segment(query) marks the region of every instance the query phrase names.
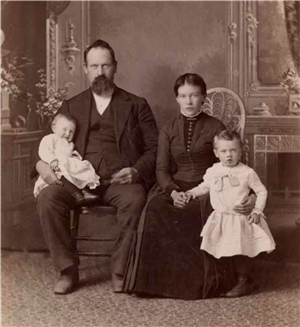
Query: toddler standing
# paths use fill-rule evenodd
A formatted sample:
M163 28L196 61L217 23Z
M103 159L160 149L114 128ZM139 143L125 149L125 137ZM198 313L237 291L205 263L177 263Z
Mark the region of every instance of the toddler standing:
M239 133L224 130L214 138L214 152L220 161L207 170L200 185L186 192L188 199L194 198L200 196L209 192L212 206L214 210L208 219L201 233L202 238L201 248L212 255L217 258L234 256L238 275L238 283L234 288L225 294L226 297L232 297L241 296L247 294L253 287L250 276L250 269L249 258L253 258L262 252L272 252L275 248L275 243L267 224L265 215L263 213L266 204L267 196L267 191L255 171L246 165L240 162L242 151L242 142ZM249 195L250 189L254 191L257 197L255 206L251 214L247 216L236 213L233 209L234 206L242 202L245 196Z

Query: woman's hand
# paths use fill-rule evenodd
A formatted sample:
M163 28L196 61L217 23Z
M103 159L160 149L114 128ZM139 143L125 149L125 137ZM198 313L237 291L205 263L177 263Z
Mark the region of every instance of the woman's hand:
M233 209L236 212L243 215L250 215L255 205L256 199L256 195L252 194L250 195L245 197L241 203L241 204L234 206Z
M51 185L55 184L59 185L63 185L63 183L59 180L54 172L48 164L41 160L36 164L36 169L41 177L47 184Z
M174 207L178 208L182 208L186 205L187 201L187 197L185 193L186 192L177 192L175 189L173 192L172 190L171 196L173 200L173 203Z

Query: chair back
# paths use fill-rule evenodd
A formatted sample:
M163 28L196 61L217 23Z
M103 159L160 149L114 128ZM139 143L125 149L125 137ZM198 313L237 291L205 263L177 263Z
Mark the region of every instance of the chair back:
M234 130L240 133L242 140L244 139L244 135L246 119L246 113L245 106L241 98L233 91L229 89L220 87L218 88L212 88L207 91L207 96L205 102L202 107L204 112L218 119L223 122L226 127L230 130Z

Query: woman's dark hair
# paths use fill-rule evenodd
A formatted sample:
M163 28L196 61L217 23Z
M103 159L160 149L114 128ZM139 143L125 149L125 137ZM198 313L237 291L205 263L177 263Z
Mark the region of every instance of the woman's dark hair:
M237 139L239 141L241 149L242 147L243 149L243 143L240 135L238 132L229 130L223 130L214 137L214 139L213 144L215 149L217 148L216 145L217 141L219 140L223 140L232 141L235 139Z
M200 87L202 95L205 96L207 95L206 89L207 91L206 84L202 77L197 74L190 73L186 73L186 74L179 76L175 82L174 89L174 91L177 98L178 94L178 91L179 87L183 86L185 83Z
M114 64L116 64L115 54L113 49L106 41L99 39L98 39L85 49L84 54L84 63L87 64L87 56L89 51L93 48L98 48L107 49L110 53Z

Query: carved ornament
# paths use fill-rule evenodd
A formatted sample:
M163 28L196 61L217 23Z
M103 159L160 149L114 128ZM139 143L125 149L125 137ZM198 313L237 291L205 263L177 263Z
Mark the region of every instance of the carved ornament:
M237 35L236 28L237 30L237 24L233 22L231 23L230 24L228 28L229 37L231 42L232 42L236 39Z
M49 11L54 13L57 16L61 14L68 6L70 3L70 1L48 1L47 6L48 4L48 9Z
M70 74L73 75L75 68L76 54L81 50L77 47L77 43L75 42L74 35L74 31L75 25L71 22L70 18L67 23L68 25L68 31L69 37L68 42L61 47L61 51L65 54L65 61L67 65Z

